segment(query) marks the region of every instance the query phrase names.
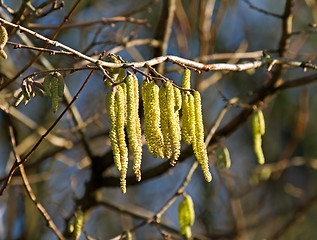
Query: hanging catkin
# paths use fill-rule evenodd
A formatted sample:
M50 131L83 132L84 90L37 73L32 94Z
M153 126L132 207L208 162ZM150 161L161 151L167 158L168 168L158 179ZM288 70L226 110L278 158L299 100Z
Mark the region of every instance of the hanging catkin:
M180 150L181 144L180 145L181 138L181 134L179 118L178 109L176 112L175 109L175 101L174 88L170 82L166 82L166 87L167 91L166 95L167 101L167 107L168 123L169 123L172 140L173 151L173 155L171 159L170 160L171 165L175 165L178 158L180 154Z
M147 81L143 81L142 88L142 96L144 109L145 127L145 135L147 143L149 150L153 157L159 157L164 158L163 149L163 136L161 131L160 120L159 94L159 87L153 82L148 83Z
M141 181L141 170L140 172L141 166L142 154L141 131L139 113L138 114L139 108L139 100L138 85L138 81L135 75L129 72L126 79L127 93L127 132L129 140L129 145L133 153L133 169L137 179L137 181Z
M206 181L209 182L213 179L209 170L208 157L206 147L204 141L204 129L202 117L202 110L200 93L197 91L195 91L194 94L195 119L195 142L194 151L197 159L200 164L204 174Z

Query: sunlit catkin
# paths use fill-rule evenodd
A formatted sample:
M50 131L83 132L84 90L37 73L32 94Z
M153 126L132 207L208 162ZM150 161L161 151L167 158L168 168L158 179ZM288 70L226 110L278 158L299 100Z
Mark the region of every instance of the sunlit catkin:
M106 98L106 105L109 116L110 130L109 136L110 138L113 154L113 156L114 162L118 171L121 171L121 166L120 151L117 136L117 125L115 107L115 99L116 91L118 91L114 88L111 88L108 92Z
M8 34L5 27L1 26L0 27L0 56L5 59L7 59L7 55L4 50L4 48L8 40Z
M140 168L141 170L142 150L141 138L140 119L138 113L138 105L139 100L138 89L138 81L135 75L131 73L129 73L126 79L127 93L127 132L129 140L129 145L134 155L133 160L133 169L136 176L137 181L141 181L141 173Z
M128 151L125 139L125 132L124 130L126 118L125 120L126 113L125 115L125 103L124 90L119 86L121 85L117 86L117 91L115 97L115 105L116 121L117 135L118 143L120 151L121 173L120 184L121 186L121 190L124 194L126 191L126 178L128 166Z
M191 95L190 92L186 91L182 91L182 131L183 139L185 142L185 143L189 145L193 143L192 142L193 135L191 132L191 125L190 120L191 115L190 114L189 95ZM191 73L189 69L186 69L183 76L182 87L185 89L190 89L190 73Z
M168 115L167 105L166 92L166 87L164 86L162 86L159 91L159 97L160 113L161 129L163 136L163 148L164 158L166 159L170 159L172 155L172 149L171 138L172 138L169 124Z
M181 109L182 105L182 96L180 91L177 87L173 87L174 91L175 105L174 109L175 111L179 111Z
M204 174L206 181L209 182L213 179L209 170L208 157L206 147L204 141L204 129L202 115L201 97L199 92L195 90L194 95L195 116L195 144L194 151L197 159L200 164Z
M189 96L185 93L183 91L182 96L182 129L183 140L184 140L186 144L190 145L192 140L190 133L190 129L189 114Z
M159 157L164 158L163 149L163 136L161 131L160 120L159 96L159 88L154 82L148 83L145 80L142 85L142 94L144 110L145 128L145 134L147 143L149 150L153 157Z
M254 150L258 160L259 164L264 164L265 162L265 160L262 148L262 137L265 133L265 122L264 118L263 113L261 110L257 110L253 112L252 120L253 130L254 146Z
M181 133L179 119L178 111L175 111L175 101L174 88L171 83L172 82L166 82L167 94L166 93L167 105L167 115L171 133L173 150L173 155L171 159L170 160L171 165L175 165L178 158L180 154L180 150L181 144L180 145L181 137Z
M191 71L189 69L185 69L182 82L182 88L186 89L190 89L191 87L190 81Z

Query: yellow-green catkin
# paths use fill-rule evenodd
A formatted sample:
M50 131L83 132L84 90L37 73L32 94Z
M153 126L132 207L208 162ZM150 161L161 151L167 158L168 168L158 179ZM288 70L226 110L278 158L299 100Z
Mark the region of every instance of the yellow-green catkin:
M191 132L190 113L189 98L190 92L186 91L182 91L182 132L183 138L186 144L190 145L192 142L193 135ZM184 73L182 84L182 88L186 89L190 89L190 73L191 73L189 69L186 69Z
M8 40L8 34L5 27L1 26L0 27L0 56L5 59L7 59L7 55L4 50L4 48Z
M189 69L185 69L182 82L182 88L186 89L190 89L191 87L190 81L191 71Z
M189 144L191 144L195 154L196 150L196 132L195 128L196 124L195 111L195 105L194 96L190 93L187 95L188 99L188 120L187 119L188 124L187 131L190 142Z
M50 92L51 90L52 107L53 111L56 112L58 107L59 100L58 91L58 79L56 77L52 77L51 82L51 87Z
M120 85L122 89L123 93L124 110L125 118L125 123L124 123L126 127L127 121L127 88L126 83L121 83Z
M115 107L115 99L116 91L118 91L114 88L111 88L108 92L106 98L106 105L109 116L110 130L109 136L110 138L113 154L114 162L118 171L120 172L121 170L121 165L120 152L117 135L117 125Z
M163 136L163 148L164 158L166 159L170 159L172 155L172 147L171 138L172 138L169 124L168 115L167 105L166 92L166 87L164 86L162 86L159 91L159 97L160 113L161 129Z
M180 90L176 87L172 88L174 89L175 107L174 106L175 113L177 110L177 112L181 109L182 105L182 96Z
M125 102L124 91L120 85L118 86L117 87L117 91L115 97L115 105L116 121L117 135L118 143L120 151L121 173L120 183L121 187L121 190L124 194L126 191L126 178L128 166L128 151L125 139L125 133L124 129L126 120L125 117L126 117L125 110Z
M265 122L264 118L263 113L261 110L257 110L253 112L252 120L253 130L254 146L254 150L258 160L259 164L263 164L265 163L265 159L262 148L262 137L265 133Z
M74 239L79 239L79 237L81 233L84 223L84 213L80 210L78 210L75 214L74 229L73 233Z
M199 92L195 90L194 95L195 116L195 141L194 152L198 161L201 165L206 181L209 182L213 179L209 170L208 157L206 147L204 141L204 129L202 115L201 97Z
M181 131L180 127L178 111L175 111L175 101L174 88L171 83L172 82L166 82L167 94L166 92L167 106L167 112L169 125L172 138L173 154L172 158L170 160L171 165L175 165L178 158L180 154L181 142L180 144L181 138Z
M124 73L124 69L120 68L112 68L108 69L109 76L111 77L114 82L118 82L122 80L124 77L123 78ZM116 56L112 55L109 57L107 57L106 61L112 62L115 63L121 63L121 62ZM107 80L106 83L110 88L111 86L111 85L110 81Z
M194 205L191 197L189 196L191 195L185 195L183 200L179 203L178 208L178 215L180 227L180 233L188 239L191 238L192 235L191 230L191 226L193 226L195 220L195 216Z
M149 150L153 157L159 157L164 158L163 149L163 137L160 124L160 118L159 95L159 87L153 82L147 83L145 80L142 85L142 96L144 109L145 129L145 135Z
M133 153L133 169L136 176L137 181L141 181L141 171L142 149L141 137L140 120L138 112L139 101L138 88L138 81L135 75L131 73L129 73L126 79L127 93L127 132L129 140L129 145Z

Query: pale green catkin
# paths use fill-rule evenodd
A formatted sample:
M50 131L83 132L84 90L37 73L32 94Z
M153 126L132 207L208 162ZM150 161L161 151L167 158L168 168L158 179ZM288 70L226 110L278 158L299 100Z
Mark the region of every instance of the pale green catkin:
M161 131L160 120L159 96L159 87L153 82L149 83L144 83L142 87L142 95L144 108L145 128L145 135L149 150L153 157L159 157L164 158L163 149L163 136Z
M200 93L197 91L195 91L194 94L195 117L195 137L196 141L195 145L196 152L195 154L198 161L201 165L206 181L209 182L213 179L209 170L208 157L206 147L204 141L204 129L202 117L202 110Z
M115 107L116 119L117 135L118 143L120 151L121 173L120 183L121 187L121 191L126 194L126 178L128 166L128 151L125 139L125 132L124 130L126 118L125 109L125 102L124 91L120 85L118 86L117 87L117 91L115 97Z
M138 91L135 89L138 88L138 81L136 77L131 74L129 74L126 79L127 93L127 132L129 140L129 145L132 151L134 156L133 161L134 162L133 167L134 172L138 181L142 180L141 179L141 173L140 169L141 167L142 153L141 134L139 130L140 126L140 119L138 113L138 102L139 100Z
M265 133L265 122L263 113L261 110L257 110L253 112L252 119L253 131L254 147L254 151L257 157L258 161L259 164L263 164L265 163L265 159L262 148L262 137Z
M180 229L181 229L180 233L188 239L191 238L192 234L191 233L191 226L193 226L195 219L195 217L194 204L190 195L185 195L183 200L179 203L178 208L178 214Z
M181 142L180 144L181 138L181 134L179 118L178 111L175 111L175 101L174 88L170 82L166 82L167 94L166 93L167 103L167 110L168 120L171 132L172 137L173 155L170 161L171 165L175 165L178 158L180 154Z
M112 147L114 162L118 171L120 172L121 170L121 165L120 152L117 135L117 127L116 123L117 123L116 119L115 102L116 89L112 88L111 89L107 94L106 99L106 105L109 116L110 130L110 131L109 135Z
M50 92L51 90L52 107L53 111L56 112L58 107L59 100L58 91L58 79L55 77L54 76L51 80L51 87Z
M171 138L172 138L169 124L168 115L167 105L166 92L166 87L164 86L162 86L159 91L159 97L160 113L161 129L163 136L163 146L164 158L166 159L170 159L172 155L172 149Z

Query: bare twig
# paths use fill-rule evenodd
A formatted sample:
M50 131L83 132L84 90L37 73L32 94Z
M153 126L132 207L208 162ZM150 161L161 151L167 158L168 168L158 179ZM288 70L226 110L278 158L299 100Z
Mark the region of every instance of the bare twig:
M64 55L73 55L73 53L60 50L54 50L43 48L31 46L29 46L17 43L11 42L7 42L7 45L13 45L14 47L14 49L23 48L27 49L34 50L42 52L46 52L50 54L51 55L63 54Z
M4 84L2 85L0 85L0 91L8 86L12 83L19 77L34 63L40 58L43 53L42 51L41 51L21 70L10 80ZM74 12L78 5L81 0L77 0L73 7L60 25L51 39L54 40L57 36L60 31L64 25L70 18ZM5 21L6 20L0 18L0 22L4 23L3 21L9 23L11 22ZM20 28L19 27L15 27L20 25L13 24L9 25L16 28ZM43 47L46 48L49 46L49 43L45 43L47 44Z
M43 206L42 204L38 202L36 197L31 187L29 182L23 165L21 164L19 166L22 178L24 185L25 188L29 197L32 201L36 207L45 219L49 228L53 231L60 240L66 240L60 232ZM22 163L22 160L19 155L16 151L16 142L14 134L12 125L10 126L9 127L9 131L11 139L12 149L13 152L17 162Z
M166 55L167 47L168 47L168 43L172 29L172 26L176 8L176 0L163 0L163 5L161 11L161 15L157 26L155 39L159 40L162 43L156 48L154 48L154 52L153 55L156 56L161 56ZM159 72L163 73L164 65L165 64L160 64L158 67L158 72Z
M254 5L248 0L242 0L247 4L248 4L250 8L255 9L257 11L269 16L272 16L277 18L281 18L284 17L278 14L273 13L258 7L257 7Z
M133 18L129 17L117 16L119 17L107 18L102 18L98 20L87 22L77 23L73 23L65 24L63 27L63 29L72 28L82 27L86 27L98 24L100 23L104 24L108 24L108 25L119 22L127 22L134 23L142 25L144 25L148 22L146 20ZM55 29L59 28L59 25L47 25L32 23L31 23L27 26L31 29L40 29L38 30L45 29Z

